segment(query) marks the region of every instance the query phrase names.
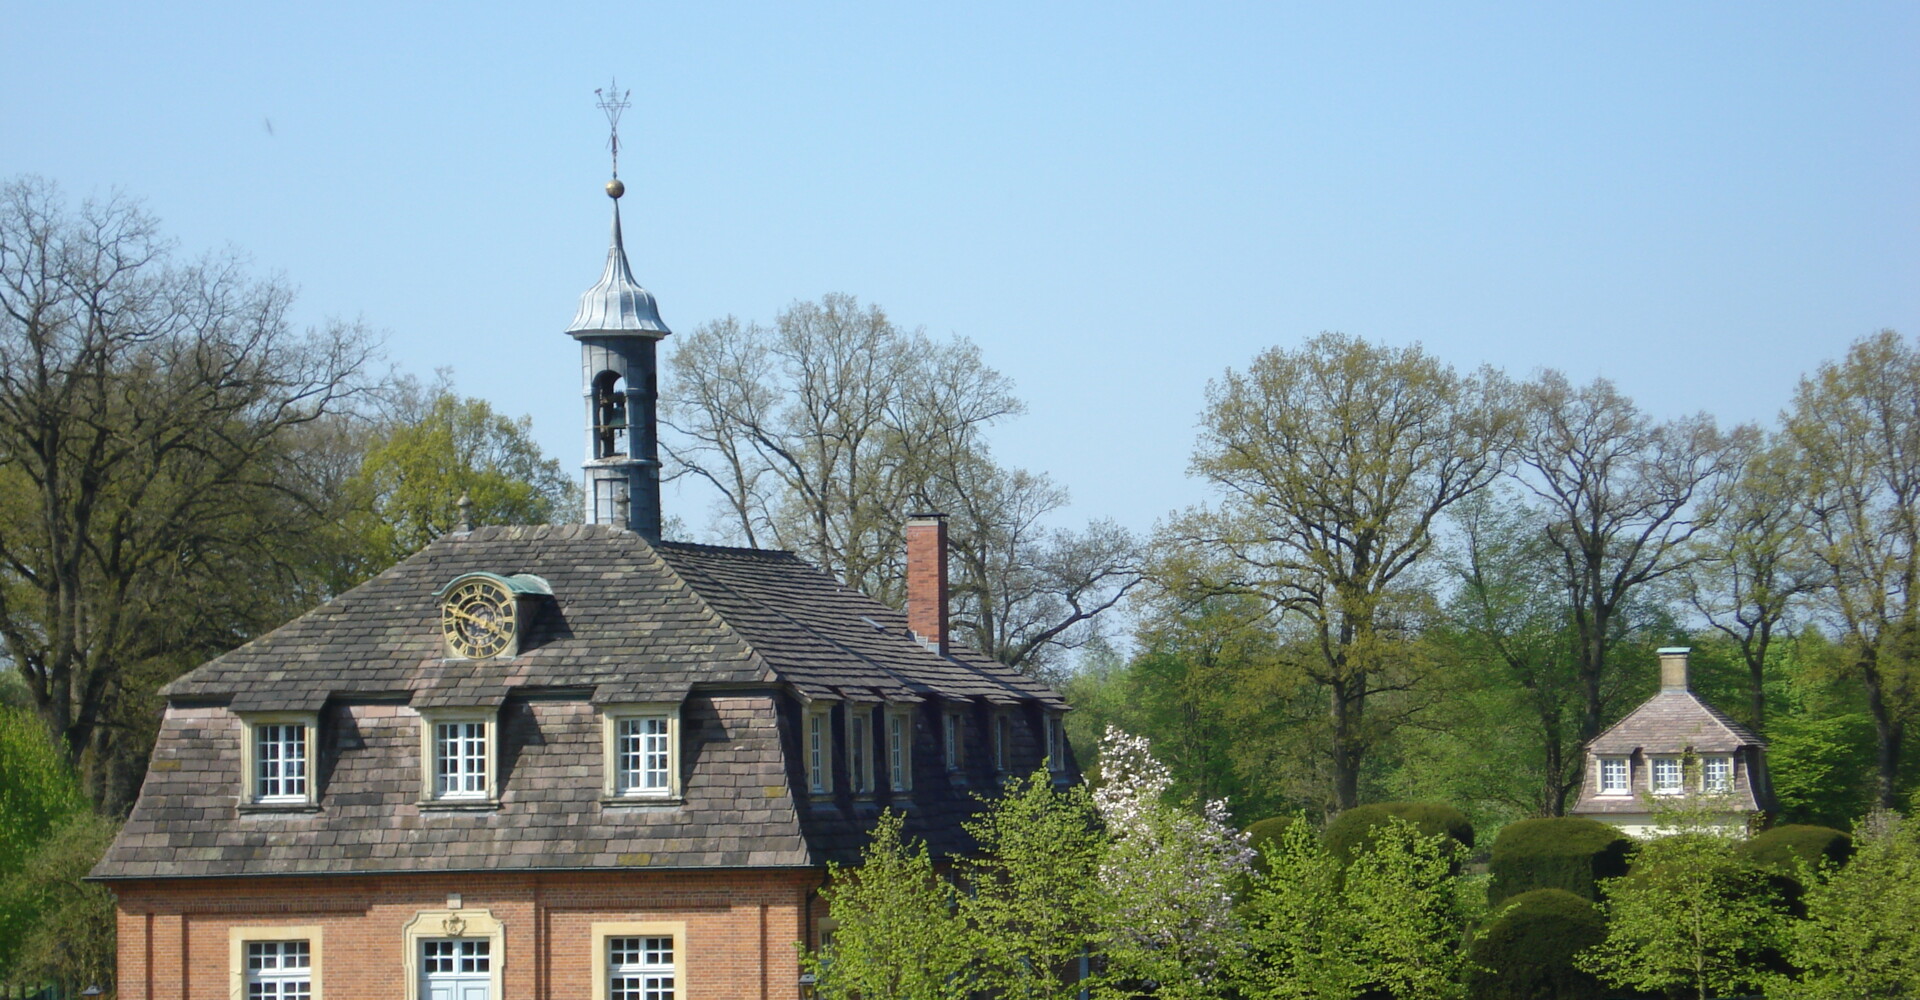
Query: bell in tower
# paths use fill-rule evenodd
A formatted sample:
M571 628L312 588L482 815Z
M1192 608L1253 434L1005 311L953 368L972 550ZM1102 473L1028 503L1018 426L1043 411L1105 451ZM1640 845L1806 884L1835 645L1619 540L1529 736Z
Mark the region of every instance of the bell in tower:
M671 333L659 316L654 297L635 281L624 249L618 200L626 191L617 174L619 113L628 106L625 93L612 90L598 92L612 128L613 177L605 189L614 202L611 243L603 275L582 297L578 311L567 331L581 346L588 435L585 490L586 522L620 524L655 542L660 539L661 523L657 426L657 341Z

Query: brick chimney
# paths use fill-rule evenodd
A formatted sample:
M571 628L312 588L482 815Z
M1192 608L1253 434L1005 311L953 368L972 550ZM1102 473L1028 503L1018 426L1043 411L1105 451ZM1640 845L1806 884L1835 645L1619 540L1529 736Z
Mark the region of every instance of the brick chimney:
M1658 649L1662 691L1689 691L1688 663L1690 647L1668 647Z
M910 514L905 526L907 558L906 606L909 628L938 652L946 654L949 624L948 611L947 538L946 515L940 513Z

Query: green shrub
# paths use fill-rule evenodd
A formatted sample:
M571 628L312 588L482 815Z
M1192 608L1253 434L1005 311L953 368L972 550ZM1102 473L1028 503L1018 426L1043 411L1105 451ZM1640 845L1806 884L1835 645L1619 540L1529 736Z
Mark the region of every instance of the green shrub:
M1597 881L1625 875L1633 842L1613 826L1584 818L1566 817L1520 820L1504 827L1493 845L1489 869L1492 879L1488 892L1490 904L1497 905L1507 899L1537 889L1561 889L1592 902L1599 900Z
M1853 841L1849 834L1829 827L1808 825L1785 825L1772 828L1739 844L1738 853L1749 862L1777 873L1792 876L1797 873L1797 861L1815 870L1824 862L1833 866L1844 865L1853 855Z
M1295 823L1304 821L1300 816L1276 816L1254 822L1246 828L1250 846L1256 851L1254 862L1255 866L1262 874L1269 872L1267 857L1270 845L1280 844L1286 833Z
M1460 845L1460 856L1470 851L1474 844L1474 832L1470 821L1458 810L1444 804L1407 802L1386 802L1355 807L1340 814L1328 825L1324 835L1327 848L1345 864L1372 843L1374 827L1385 825L1389 817L1397 817L1412 824L1426 837L1444 833Z
M1476 969L1468 981L1471 1000L1599 1000L1604 991L1595 976L1574 968L1573 957L1579 952L1603 941L1607 933L1604 918L1593 902L1560 888L1545 888L1519 893L1475 941L1470 954Z

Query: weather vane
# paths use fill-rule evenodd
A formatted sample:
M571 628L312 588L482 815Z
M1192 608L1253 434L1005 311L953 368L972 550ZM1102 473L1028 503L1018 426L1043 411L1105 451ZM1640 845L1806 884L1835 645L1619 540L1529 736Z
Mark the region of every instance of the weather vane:
M609 196L618 199L624 191L624 185L618 180L618 160L619 150L618 123L623 111L631 106L629 99L631 91L620 91L617 87L617 79L613 79L607 88L596 88L597 105L607 117L610 129L608 145L612 155L612 179L607 186Z

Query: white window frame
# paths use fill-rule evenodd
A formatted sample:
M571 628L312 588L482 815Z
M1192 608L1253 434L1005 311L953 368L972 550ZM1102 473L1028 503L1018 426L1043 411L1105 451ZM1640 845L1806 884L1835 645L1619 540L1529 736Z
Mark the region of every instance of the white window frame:
M964 769L964 757L965 751L963 718L959 711L944 711L942 715L944 762L945 769L950 773L961 773Z
M294 807L311 805L315 800L318 718L317 713L277 712L273 713L250 713L243 718L245 729L242 745L242 802L249 805L272 807ZM290 794L284 790L268 793L262 767L270 762L262 758L261 743L271 729L298 726L302 729L301 791ZM284 750L287 741L283 738L275 742Z
M308 962L305 970L307 989L304 1000L323 1000L323 945L322 928L318 925L236 925L229 927L229 965L231 982L230 995L239 998L250 997L249 984L257 979L249 968L250 945L305 943ZM276 1000L285 994L275 994Z
M1685 770L1683 760L1676 756L1656 756L1649 759L1649 791L1656 795L1677 795L1685 792ZM1663 781L1663 770L1670 773L1671 782Z
M890 710L884 714L886 730L885 748L890 790L897 793L910 791L912 786L913 717L910 710Z
M1597 770L1598 794L1605 795L1630 795L1632 791L1632 767L1630 758L1622 756L1599 757ZM1621 779L1617 786L1608 780L1610 765L1617 765Z
M433 805L463 805L492 804L497 801L498 788L499 732L498 713L489 709L421 712L422 803ZM481 788L477 790L463 788L444 792L440 786L440 726L469 726L478 724L482 727ZM466 784L467 772L463 768L459 773L462 785ZM463 732L460 737L463 741L471 736Z
M631 800L667 799L676 800L682 796L680 738L681 732L680 705L676 703L628 703L602 706L604 772L603 793L608 799ZM648 734L641 733L641 767L635 774L624 767L622 728L628 724L645 725L650 722L663 723L665 731L665 782L663 786L647 785L646 779L650 770L647 758L651 756L645 745Z
M611 946L613 941L628 938L666 938L671 940L672 958L669 968L673 983L672 997L676 1000L685 996L687 987L685 974L686 948L686 924L678 921L658 921L654 922L594 922L589 929L594 951L592 1000L611 1000L611 980L617 971L612 962Z
M815 703L808 706L804 717L803 750L809 790L812 795L828 795L834 791L833 776L832 703Z
M1705 755L1701 759L1701 790L1709 794L1728 794L1734 790L1735 765L1732 755ZM1724 779L1716 783L1714 773L1717 766L1724 768Z
M877 784L873 769L875 764L873 751L874 737L873 728L874 710L872 705L849 703L847 710L847 757L850 791L856 795L872 794Z

